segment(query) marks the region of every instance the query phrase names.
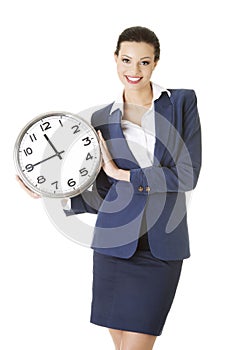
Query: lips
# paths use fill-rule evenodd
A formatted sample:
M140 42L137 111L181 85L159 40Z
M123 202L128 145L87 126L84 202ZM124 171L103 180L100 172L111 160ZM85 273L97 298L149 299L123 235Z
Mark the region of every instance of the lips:
M137 84L141 81L142 77L137 77L129 76L125 76L128 82L128 83L133 84Z

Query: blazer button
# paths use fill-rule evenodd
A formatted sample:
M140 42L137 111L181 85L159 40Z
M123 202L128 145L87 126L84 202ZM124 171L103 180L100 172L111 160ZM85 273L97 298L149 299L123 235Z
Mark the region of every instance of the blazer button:
M142 192L144 190L142 186L139 186L138 189L139 192Z
M150 187L148 186L145 188L146 192L150 192Z

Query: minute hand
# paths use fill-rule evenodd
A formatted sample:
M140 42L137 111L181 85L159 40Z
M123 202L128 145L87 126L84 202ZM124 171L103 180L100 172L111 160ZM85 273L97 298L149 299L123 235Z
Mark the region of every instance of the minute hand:
M60 155L60 154L65 152L66 151L62 151L57 154L55 154L47 158L42 160L42 161L36 163L32 166L34 167L48 160L53 158L54 157L58 155L59 157Z
M44 134L45 139L46 139L55 152L57 156L61 159L62 159L61 155L59 154L62 152L58 152L54 145L53 144L46 134Z

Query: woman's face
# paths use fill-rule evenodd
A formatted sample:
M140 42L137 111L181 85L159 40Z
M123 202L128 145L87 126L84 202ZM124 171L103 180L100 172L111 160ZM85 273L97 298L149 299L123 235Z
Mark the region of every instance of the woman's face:
M119 52L118 57L115 53L115 58L117 65L117 69L118 75L126 90L140 90L147 86L150 82L151 76L154 69L157 63L154 60L154 47L150 44L143 42L130 42L126 41L121 43Z

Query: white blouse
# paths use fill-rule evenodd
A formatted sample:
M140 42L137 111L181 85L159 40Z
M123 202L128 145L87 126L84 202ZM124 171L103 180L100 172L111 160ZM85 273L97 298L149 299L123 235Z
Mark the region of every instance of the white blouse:
M147 110L143 116L141 122L141 126L127 120L123 119L121 120L121 124L123 132L129 147L131 151L138 163L140 167L147 167L153 164L155 142L156 142L155 122L154 109L154 101L158 99L161 96L162 92L166 91L170 98L170 92L166 89L156 84L152 83L151 82L153 91L153 100L150 109ZM122 110L123 115L123 98L122 96L116 100L111 109L111 113L118 108Z
M153 163L153 153L155 141L155 136L151 133L145 128L134 123L127 120L122 120L121 124L123 132L129 147L131 151L141 168L151 166Z

